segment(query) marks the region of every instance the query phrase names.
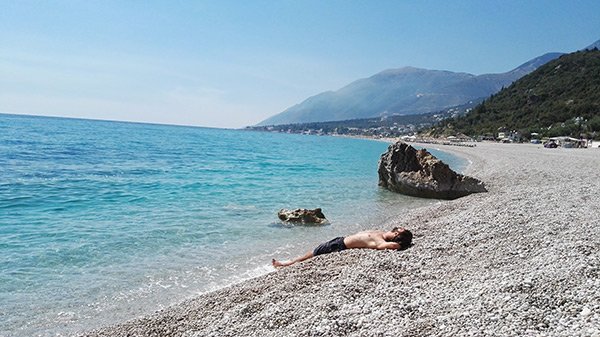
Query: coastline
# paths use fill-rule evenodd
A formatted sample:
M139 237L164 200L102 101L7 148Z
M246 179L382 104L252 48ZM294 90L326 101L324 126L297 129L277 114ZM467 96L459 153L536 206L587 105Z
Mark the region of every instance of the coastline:
M385 225L406 224L415 234L415 245L407 251L350 250L326 255L203 295L145 317L81 334L87 336L369 336L527 335L566 336L600 334L600 224L597 207L600 203L600 152L596 149L545 149L540 146L525 144L478 143L477 148L414 143L420 146L436 148L466 158L471 162L466 173L484 181L489 191L413 210Z

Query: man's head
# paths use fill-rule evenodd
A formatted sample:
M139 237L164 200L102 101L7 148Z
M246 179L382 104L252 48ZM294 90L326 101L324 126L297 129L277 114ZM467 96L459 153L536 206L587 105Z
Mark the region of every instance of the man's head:
M391 230L391 232L395 234L394 239L393 237L392 241L397 243L401 245L400 246L399 250L404 250L408 248L412 245L412 240L413 236L411 232L408 230L402 227L396 227Z

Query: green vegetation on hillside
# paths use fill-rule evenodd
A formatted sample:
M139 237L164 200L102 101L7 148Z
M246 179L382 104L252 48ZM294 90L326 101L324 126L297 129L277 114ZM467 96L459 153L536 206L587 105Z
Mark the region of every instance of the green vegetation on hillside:
M518 131L526 138L530 138L532 132L544 137L564 136L581 137L579 136L600 138L600 51L595 49L565 55L546 64L487 99L466 115L446 120L430 131L433 136L447 135L460 132L472 136L495 135L500 131Z

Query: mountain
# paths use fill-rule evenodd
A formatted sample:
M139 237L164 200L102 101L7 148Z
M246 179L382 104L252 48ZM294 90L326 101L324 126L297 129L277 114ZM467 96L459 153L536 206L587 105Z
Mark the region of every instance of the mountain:
M600 49L600 40L597 41L584 49L585 50L587 50Z
M563 55L563 53L548 53L531 60L506 73L494 74L487 74L476 76L452 86L451 89L455 92L460 92L472 97L468 100L482 99L485 98L507 86L518 79L530 73L542 65ZM465 100L460 103L466 102Z
M486 74L477 76L472 74L446 71L421 69L412 67L386 70L367 78L358 80L336 91L329 91L310 97L303 102L288 109L259 123L258 126L299 123L333 121L386 116L419 114L438 111L473 100L486 97L496 92L545 63L563 54L557 53L549 53L531 60L508 72L499 74Z
M245 128L248 130L323 135L343 135L366 136L399 137L404 135L411 134L422 129L431 127L446 119L456 116L463 115L479 104L484 99L481 99L433 113L418 114L412 115L399 115L361 119L355 119L340 121L317 122L286 124L282 124L274 126L249 126Z
M473 135L495 134L500 129L520 131L525 137L534 132L547 137L569 135L578 138L581 134L600 135L600 50L590 49L564 55L547 63L529 74L516 81L508 87L493 95L464 116L448 120L434 130L432 135L440 135L458 132Z

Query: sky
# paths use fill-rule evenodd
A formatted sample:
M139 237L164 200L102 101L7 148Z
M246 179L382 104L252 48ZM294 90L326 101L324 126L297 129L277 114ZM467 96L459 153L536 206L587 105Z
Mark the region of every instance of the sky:
M333 0L145 1L141 0L59 1L0 0L0 113L9 113L231 128L253 125L323 91L336 90L358 79L368 77L386 69L408 66L475 74L506 72L533 58L549 52L573 52L600 40L600 1L596 0L507 0L437 1L383 0L371 1Z

